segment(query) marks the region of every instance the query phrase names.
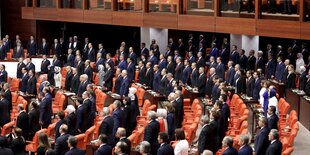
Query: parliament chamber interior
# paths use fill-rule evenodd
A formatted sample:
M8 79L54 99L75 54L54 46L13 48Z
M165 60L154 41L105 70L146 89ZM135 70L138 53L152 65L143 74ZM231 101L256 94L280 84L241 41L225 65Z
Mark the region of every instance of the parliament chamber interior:
M187 155L307 155L310 150L310 21L310 0L22 0L14 1L0 1L0 155Z

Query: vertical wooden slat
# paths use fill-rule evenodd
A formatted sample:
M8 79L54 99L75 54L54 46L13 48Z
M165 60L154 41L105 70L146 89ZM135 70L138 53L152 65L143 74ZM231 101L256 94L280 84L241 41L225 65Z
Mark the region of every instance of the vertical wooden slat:
M300 0L299 3L299 10L300 20L298 21L303 22L304 20L304 15L305 17L304 9L305 4L304 6L305 3L304 0Z
M255 19L257 19L261 18L261 4L262 6L261 0L255 0Z
M213 0L214 16L214 17L218 17L220 14L219 4L219 0Z

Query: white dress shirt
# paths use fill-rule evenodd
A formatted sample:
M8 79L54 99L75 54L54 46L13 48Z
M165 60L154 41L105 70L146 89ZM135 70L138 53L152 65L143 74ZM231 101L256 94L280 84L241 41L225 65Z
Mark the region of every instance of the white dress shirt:
M188 140L180 140L176 145L174 150L174 154L177 155L188 155L189 145L187 141Z

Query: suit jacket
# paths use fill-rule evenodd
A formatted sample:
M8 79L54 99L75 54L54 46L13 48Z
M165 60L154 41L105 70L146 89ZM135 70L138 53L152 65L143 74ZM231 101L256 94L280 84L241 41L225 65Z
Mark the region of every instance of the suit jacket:
M14 155L13 151L11 149L7 148L0 148L0 154L10 155Z
M123 138L118 141L123 142L125 142L127 144L127 148L125 152L126 153L129 155L130 155L131 149L131 143L127 138Z
M153 84L152 86L153 82L154 76L154 73L152 68L150 68L146 70L145 78L146 76L145 81L145 83L147 86L152 88Z
M77 133L77 127L76 129L77 125L77 116L75 112L74 112L70 113L70 114L66 116L65 121L67 123L68 127L68 134L72 135L76 135Z
M167 64L167 73L172 73L174 76L175 70L175 64L172 62L171 62Z
M216 70L216 75L220 76L218 77L221 78L224 80L225 72L225 65L222 63L221 63L217 65Z
M4 98L8 101L9 105L9 110L12 110L12 95L10 89L8 89L4 91Z
M27 46L27 50L30 56L36 55L37 51L37 45L35 41L32 42L34 43L28 42Z
M67 64L71 66L72 67L74 67L74 62L75 58L73 54L69 55L67 57Z
M199 93L204 94L205 92L206 82L206 78L205 74L201 74L203 75L199 75L198 78L198 84L197 82L198 91Z
M78 92L79 85L80 83L79 76L77 73L76 75L72 75L71 88L71 92L74 92L76 95Z
M124 76L121 84L120 95L122 96L124 96L122 95L127 96L129 92L129 88L130 82L128 76L125 77Z
M16 58L17 59L21 57L24 57L24 51L23 47L20 47L18 51L16 46L13 51L13 58Z
M187 59L190 64L193 64L191 63L196 62L196 58L193 56L192 56Z
M217 64L216 62L213 62L209 64L210 69L211 68L215 68L216 70Z
M223 64L227 64L230 56L230 53L228 49L227 48L223 48L221 51L221 53L220 57L222 58L222 62Z
M142 50L141 48L140 56L143 55L144 55L147 60L149 56L149 50L147 48L143 48Z
M101 124L99 128L99 132L100 134L104 134L107 135L108 139L108 144L112 145L114 142L113 127L114 129L114 121L112 117L110 116L106 116L108 117L105 117Z
M281 155L282 151L282 143L278 140L275 141L271 144L269 146L266 152L266 155Z
M241 55L239 61L240 67L245 70L247 69L248 61L248 57L245 55Z
M70 149L67 153L66 151L65 155L85 155L85 152L84 151L79 149L80 148L74 148Z
M135 80L135 65L132 61L129 65L128 63L127 70L128 75L127 73L127 75L130 82L134 80Z
M40 54L44 54L49 55L49 46L47 42L44 47L42 43L40 46Z
M53 113L52 110L52 99L45 96L42 100L39 106L40 112L40 116L39 120L43 122L44 123L49 124L51 121L51 117Z
M22 78L23 74L22 73L22 68L27 66L22 62L23 63L18 63L17 66L17 72L16 77L18 78Z
M77 125L76 129L81 131L81 133L83 133L88 129L89 123L88 123L89 121L90 109L84 102L82 105L78 107L76 111L77 121Z
M224 151L222 155L238 155L238 151L233 147L230 147L228 148Z
M212 91L214 85L213 78L216 74L212 74L214 75L210 75L207 77L206 88L206 94L210 97L211 97Z
M27 92L28 94L32 94L36 95L37 94L36 91L37 91L36 86L37 81L35 76L31 76L33 77L29 77L27 85Z
M50 61L48 59L44 60L46 61L42 60L41 65L41 73L43 74L47 74L48 72L48 66L50 65Z
M197 69L199 69L201 67L205 67L206 64L204 63L206 63L204 58L200 57L202 58L197 58L197 63L196 61L197 65Z
M234 64L234 65L239 64L240 55L239 54L237 51L232 51L232 53L230 55L230 60L232 60Z
M56 124L55 127L55 138L57 139L60 135L59 129L61 125L66 124L67 124L66 121L67 120L62 119L64 120L60 119L59 120Z
M29 127L30 129L29 124L29 115L24 111L22 112L18 115L16 125L17 127L22 129L23 133L23 137L26 139L28 139Z
M286 88L296 88L296 83L295 78L296 80L296 75L294 72L290 74L287 76L286 84Z
M84 70L85 66L83 61L80 61L80 63L77 62L75 66L76 69L77 67L77 73L78 75L82 75L84 72Z
M119 94L120 94L120 91L122 83L123 77L120 75L116 78L114 86L114 93Z
M201 130L201 132L198 139L198 153L200 154L206 149L211 150L213 153L215 150L215 148L216 146L214 142L215 142L215 138L216 132L217 132L215 127L214 124L208 124L204 126L203 126Z
M253 150L252 149L249 145L247 145L243 146L243 147L239 149L238 154L239 155L252 155L253 154Z
M121 61L118 65L118 69L119 68L122 70L126 70L127 68L127 64L125 60Z
M125 117L124 119L125 114L124 111L119 108L118 108L114 110L112 114L113 119L114 123L113 132L112 136L114 136L116 132L119 127L124 127Z
M270 131L270 129L266 126L262 128L257 135L256 139L255 140L255 146L254 144L255 150L254 148L256 155L265 155L267 149L270 143L268 139L268 135Z
M112 154L112 147L109 145L105 144L103 145L97 149L97 152L96 150L95 155L108 155Z
M148 58L148 62L151 62L152 66L155 66L153 65L158 64L158 60L156 56L154 55L155 56L151 56Z
M163 94L165 94L166 90L166 88L169 82L166 76L165 76L161 77L161 78L159 82L159 92Z
M11 144L11 148L14 153L14 155L26 155L25 150L25 141L22 137L18 137L18 138L12 140Z
M152 86L154 87L152 87L154 91L159 91L160 89L161 75L160 71L158 71L154 73L154 76Z
M165 90L165 94L167 98L169 94L174 91L174 89L172 85L173 80L170 81L169 82L167 78L168 83L167 81L167 85Z
M275 79L278 81L282 80L283 75L285 68L285 67L284 63L280 62L281 63L277 63L276 68L275 75Z
M256 58L255 56L250 56L248 57L247 66L247 70L251 70L254 71L255 70Z
M61 49L59 44L53 44L51 48L53 54L57 55L58 56L62 55L61 54Z
M173 102L173 105L175 109L175 123L177 128L181 128L182 126L183 119L184 115L184 102L182 97L179 98Z
M262 73L264 73L265 69L265 63L263 57L259 57L258 59L257 57L256 68L256 69L261 68L262 69Z
M254 100L258 100L259 98L259 94L261 87L261 79L259 78L257 79L255 79L254 82L253 97Z
M182 72L182 83L185 84L190 85L190 75L192 71L192 68L189 66L185 66Z
M216 48L212 48L210 52L210 57L213 56L216 61L218 54L218 49Z
M160 131L160 125L158 121L154 120L152 120L152 122L151 120L147 126L146 126L144 134L144 141L148 141L151 145L151 153L153 154L157 154L158 144L157 138Z
M246 81L245 77L242 77L242 76L237 79L239 80L236 80L236 87L235 90L236 88L236 93L239 94L245 94L246 92Z
M94 48L90 49L88 49L87 54L87 59L91 61L91 62L95 62L96 58L96 52Z
M30 109L29 116L29 134L33 136L34 136L35 133L41 128L39 123L40 113L39 109L32 109L31 111ZM30 139L33 137L29 137Z
M95 67L95 71L98 72L98 66L101 65L105 66L104 63L105 65L105 60L104 59L106 58L100 58L96 60Z
M271 76L274 75L276 66L276 64L274 60L271 60L267 62L266 67L266 71L265 69L266 73L266 77L267 79L271 79Z
M287 59L291 60L290 61L290 64L293 64L295 67L296 63L296 58L295 54L291 53L289 53L286 58Z
M84 75L85 73L88 77L88 82L92 82L93 75L93 71L91 67L89 66L87 66L84 70Z
M305 89L307 82L306 72L304 72L300 75L299 82L299 90L305 90Z
M132 59L133 64L136 65L137 63L137 57L136 53L132 52L133 53L129 53L128 56L128 57Z
M65 90L70 91L71 85L72 80L73 76L72 72L68 72L66 73L65 84Z
M141 70L140 68L138 75L140 85L141 84L146 84L146 76L145 78L146 73L146 69L144 66Z
M78 94L77 92L78 96L82 96L82 95L86 90L87 84L88 86L88 81L82 81L84 82L80 82L78 89Z
M288 67L285 67L282 77L282 82L285 83L287 82L288 71Z
M3 60L6 58L6 53L7 53L5 48L6 47L2 45L1 47L0 45L0 59Z
M278 121L279 119L277 115L275 114L271 116L268 118L268 128L271 129L278 129Z
M252 97L253 97L253 92L255 84L255 80L252 76L250 79L247 79L246 84L246 92L247 96Z
M25 74L22 78L20 84L20 91L25 92L26 92L27 88L27 83L29 78L28 74Z
M108 70L107 70L103 78L103 81L106 83L104 85L106 86L108 90L112 90L113 84L113 72L112 68Z
M64 134L62 135L56 139L55 146L55 152L59 155L63 155L67 152L69 151L69 147L68 146L67 141L70 135L68 134Z
M4 71L0 71L0 83L5 82L6 84L8 76L8 75L7 71L3 70Z
M164 143L162 144L161 144L157 152L157 155L174 155L174 149L173 148L170 144Z
M227 71L226 78L226 82L232 86L234 83L234 79L235 71L233 67L229 68Z
M161 72L162 69L167 67L167 61L165 59L161 59L163 60L160 60L158 64L159 66L159 71Z

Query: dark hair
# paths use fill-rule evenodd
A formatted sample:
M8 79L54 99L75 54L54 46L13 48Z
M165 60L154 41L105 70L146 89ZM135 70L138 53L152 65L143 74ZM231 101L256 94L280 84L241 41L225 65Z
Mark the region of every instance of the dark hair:
M221 94L221 96L224 102L228 101L227 100L227 95L225 94Z
M269 106L269 108L272 112L274 115L276 111L276 107L274 106Z
M65 116L65 115L64 111L59 111L57 114L61 120L63 120Z
M219 106L219 109L222 109L223 105L223 102L218 100L214 103L218 106Z
M68 139L68 144L69 142L70 146L75 147L77 146L77 141L76 137L72 136L71 135Z
M164 132L160 132L159 134L159 138L162 139L163 142L168 143L168 138L169 140L168 135L168 133Z
M17 137L22 137L23 133L23 130L21 128L15 127L14 130Z
M103 143L107 143L108 142L108 138L106 134L103 134L99 135L98 139Z
M185 138L185 134L183 129L182 128L178 128L176 129L175 130L175 136L177 140L184 140Z
M127 149L127 144L124 142L121 141L116 144L120 149L122 153L125 153Z

